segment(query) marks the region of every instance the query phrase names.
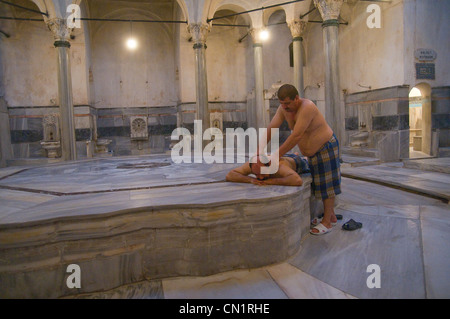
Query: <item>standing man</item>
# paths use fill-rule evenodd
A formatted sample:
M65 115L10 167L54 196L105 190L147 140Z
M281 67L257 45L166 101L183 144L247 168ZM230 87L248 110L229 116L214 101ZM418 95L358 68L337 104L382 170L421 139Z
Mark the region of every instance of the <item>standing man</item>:
M267 130L267 143L271 138L271 128L279 128L286 119L292 134L287 139L280 147L277 154L271 156L277 156L281 157L287 152L297 145L303 155L308 157L309 166L313 180L311 186L313 195L323 201L324 211L324 215L322 221L311 230L311 234L318 235L329 233L332 229L332 224L336 223L337 219L334 212L334 208L335 196L341 193L340 186L341 182L339 152L339 144L337 139L331 128L327 123L324 117L313 102L307 99L300 98L297 90L293 85L285 84L278 89L278 97L280 105Z

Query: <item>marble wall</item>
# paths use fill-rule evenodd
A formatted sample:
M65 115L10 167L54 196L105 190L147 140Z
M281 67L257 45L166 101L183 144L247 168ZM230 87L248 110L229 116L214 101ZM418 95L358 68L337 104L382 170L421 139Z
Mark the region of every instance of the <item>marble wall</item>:
M195 114L195 102L191 103L182 103L177 106L149 107L132 107L96 108L86 105L74 105L77 151L78 158L83 158L87 156L86 141L101 139L111 139L112 143L108 147L113 156L138 155L164 153L169 150L171 142L171 132L178 127L186 127L193 133ZM43 139L43 129L42 122L45 115L59 112L59 106L25 107L5 108L4 118L9 120L12 150L14 158L45 158L45 152L40 143ZM246 101L229 102L216 101L209 104L210 112L220 112L223 116L223 132L228 128L240 128L247 129ZM131 140L130 123L130 116L147 116L149 138L140 142Z
M380 159L385 161L392 160L397 160L401 158L407 158L409 153L409 86L395 86L391 87L345 95L345 128L346 140L350 142L350 136L357 133L362 129L366 129L369 133L369 139L367 148L378 149Z
M113 152L114 156L135 155L151 154L156 153L163 153L169 149L171 132L177 127L177 110L175 106L166 106L164 107L135 107L113 108L101 108L97 109L97 133L99 138L107 138L113 140L108 149ZM140 141L131 141L130 120L130 116L143 116L147 117L148 129L148 139Z
M7 105L3 98L0 98L0 167L6 166L6 161L12 158L13 154L12 154L10 130L10 126Z
M14 107L8 108L10 129L12 150L13 150L13 157L17 159L22 158L40 158L45 157L45 150L41 147L40 143L43 139L43 119L45 115L59 112L59 106L25 106L23 107ZM95 114L95 109L87 105L74 105L74 117L76 133L77 152L80 157L86 157L86 150L85 141L91 139L93 132L93 118Z
M365 123L370 136L370 142L367 148L373 148L379 151L379 156L381 160L396 160L409 157L409 103L409 86L398 86L387 88L345 95L345 130L348 141L350 136L357 133L360 129L361 123ZM431 89L431 128L432 132L431 141L431 155L437 155L438 148L450 147L450 102L450 87L436 87Z
M432 119L432 132L436 133L438 132L438 148L450 147L450 86L444 87L438 87L432 88L431 97Z

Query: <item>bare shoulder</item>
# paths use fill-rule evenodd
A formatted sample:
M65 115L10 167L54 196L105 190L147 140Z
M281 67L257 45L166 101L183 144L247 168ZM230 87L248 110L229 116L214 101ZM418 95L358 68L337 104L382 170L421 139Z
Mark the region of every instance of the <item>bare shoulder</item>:
M248 175L252 173L250 166L248 162L247 162L242 165L232 170L233 171L237 172L244 175Z
M281 158L279 164L279 169L276 173L280 176L286 176L292 174L290 173L295 173L295 172L291 167L287 159L285 158Z
M302 99L302 108L304 108L306 110L311 110L309 111L317 109L317 105L316 107L315 103L308 99Z
M302 99L302 103L300 108L300 112L298 112L297 117L301 117L303 118L306 116L314 116L314 115L318 110L317 106L310 100L306 99Z

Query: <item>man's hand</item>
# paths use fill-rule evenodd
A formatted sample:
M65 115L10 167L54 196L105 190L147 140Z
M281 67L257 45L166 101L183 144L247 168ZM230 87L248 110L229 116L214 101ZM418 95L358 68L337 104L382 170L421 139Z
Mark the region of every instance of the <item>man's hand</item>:
M253 179L252 178L251 183L255 185L262 186L269 185L263 180Z

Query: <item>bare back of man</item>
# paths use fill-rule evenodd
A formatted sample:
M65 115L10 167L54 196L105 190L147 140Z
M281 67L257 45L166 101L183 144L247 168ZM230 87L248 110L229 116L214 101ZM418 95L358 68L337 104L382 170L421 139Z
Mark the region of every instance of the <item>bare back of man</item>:
M255 164L253 167L248 162L239 167L233 169L227 174L226 179L227 181L234 182L251 183L257 185L273 185L296 186L301 186L303 183L302 179L297 172L297 165L294 159L287 157L283 157L278 164L280 164L276 173L270 175L268 174L261 174L259 166ZM255 174L255 178L248 175Z

